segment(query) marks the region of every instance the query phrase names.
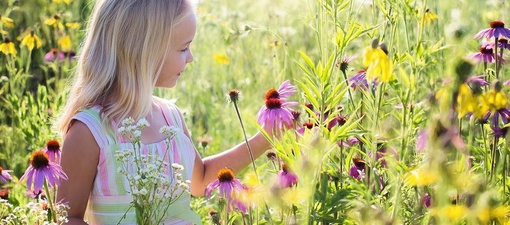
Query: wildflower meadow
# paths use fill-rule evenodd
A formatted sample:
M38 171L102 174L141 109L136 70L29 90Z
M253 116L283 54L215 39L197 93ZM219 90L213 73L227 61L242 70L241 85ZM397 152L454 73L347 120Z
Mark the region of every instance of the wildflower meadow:
M171 89L157 89L154 95L175 101L183 113L194 144L202 156L212 155L244 141L256 132L264 132L273 148L258 158L253 160L251 164L236 175L228 167L218 171L217 179L208 185L204 197L191 197L191 209L198 213L202 224L510 224L510 105L508 101L510 80L509 58L510 52L510 2L503 0L262 0L256 1L202 0L197 3L197 34L190 47L195 59L181 76L176 87ZM65 202L54 202L60 180L68 178L59 165L62 138L53 126L65 102L87 22L95 0L1 0L0 8L0 224L65 224L67 215ZM170 166L178 179L167 181L179 184L182 189L169 193L169 197L186 194L189 182L180 179L181 165L175 164L166 165L157 157L158 165L151 167ZM146 189L138 187L135 207L149 211ZM265 132L261 124L270 124L276 132L272 135ZM116 156L123 162L132 153L118 152ZM160 188L159 176L150 181L154 189ZM160 221L164 216L156 214L153 221ZM166 169L155 168L155 175ZM171 132L171 128L162 128L163 132Z

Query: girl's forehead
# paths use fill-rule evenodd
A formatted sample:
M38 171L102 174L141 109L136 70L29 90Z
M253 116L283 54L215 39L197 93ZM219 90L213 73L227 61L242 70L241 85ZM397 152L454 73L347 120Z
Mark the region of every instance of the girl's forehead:
M196 17L194 13L188 13L183 19L183 20L176 24L173 30L172 38L175 44L177 45L181 45L193 40L196 30Z

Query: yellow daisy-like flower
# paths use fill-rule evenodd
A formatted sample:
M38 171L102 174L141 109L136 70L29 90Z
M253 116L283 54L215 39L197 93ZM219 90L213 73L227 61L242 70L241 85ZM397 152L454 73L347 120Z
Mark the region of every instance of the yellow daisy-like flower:
M70 51L72 48L72 44L71 39L69 35L67 35L62 37L61 37L57 42L60 47L61 50L65 52Z
M45 20L44 23L47 25L52 26L60 30L64 30L64 26L59 15L54 15L50 18Z
M438 16L434 13L432 12L428 9L427 8L422 18L421 19L421 24L423 25L427 25L431 23L433 21L438 19Z
M444 208L444 212L448 218L454 221L457 221L465 217L468 211L468 209L466 206L462 205L449 205Z
M10 28L14 27L14 23L12 19L8 17L2 16L0 14L0 21L3 25L4 23L4 26Z
M57 3L65 2L68 6L70 4L71 0L52 0L52 2Z
M438 179L439 177L437 173L433 172L423 169L417 169L407 173L405 177L405 181L408 185L413 186L426 186L435 183Z
M472 93L468 85L464 83L460 85L458 92L457 99L457 108L458 116L459 118L463 117L468 113L477 111L478 103L477 99Z
M484 93L484 100L486 101L482 102L482 103L485 108L487 108L492 111L495 111L506 108L508 101L506 94L501 91L502 90L498 91L494 89L492 89Z
M13 55L11 56L16 57L17 51L14 44L10 39L11 38L5 37L4 41L1 45L0 43L0 51L6 55Z
M77 22L73 22L71 23L67 23L65 24L68 28L73 29L78 29L81 25L81 24Z
M309 196L309 193L306 191L302 189L296 188L288 188L283 190L282 191L281 200L285 203L289 204L290 205L297 205L307 200Z
M376 79L381 82L386 82L390 81L392 73L393 67L392 63L385 51L385 47L380 45L378 47L378 40L374 39L371 46L366 47L363 53L363 65L367 68L366 73L366 77L369 82L371 82Z
M22 39L21 45L25 45L31 51L35 48L33 47L39 48L41 45L41 41L39 37L32 31Z
M230 60L226 55L220 54L214 54L213 57L215 61L219 64L230 64Z

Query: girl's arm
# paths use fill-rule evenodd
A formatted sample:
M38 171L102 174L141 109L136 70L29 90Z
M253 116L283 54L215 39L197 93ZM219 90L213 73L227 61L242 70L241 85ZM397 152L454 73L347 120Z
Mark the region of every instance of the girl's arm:
M251 163L250 154L245 142L243 142L230 149L215 155L207 157L203 159L195 148L195 160L191 183L191 194L194 196L203 196L205 189L209 183L215 179L219 170L223 168L228 167L236 173L246 167ZM248 140L251 150L255 159L272 146L267 140L262 133L259 132ZM183 117L179 110L180 118L183 125L183 131L187 136L191 138Z
M200 196L204 195L204 192L207 185L216 178L218 171L223 168L228 167L235 173L243 169L251 163L249 152L245 142L243 142L230 149L215 155L210 156L202 159L196 150L196 154L191 185L191 193L195 196ZM258 133L248 140L255 159L258 157L271 147L270 143L267 140L259 131Z
M99 147L88 127L83 123L79 121L75 121L70 128L65 137L62 150L61 164L62 168L68 177L68 180L61 180L61 184L58 188L57 201L61 201L68 204L70 208L68 212L68 217L69 221L67 224L77 225L86 224L83 220L88 201L92 188L96 172L99 159Z

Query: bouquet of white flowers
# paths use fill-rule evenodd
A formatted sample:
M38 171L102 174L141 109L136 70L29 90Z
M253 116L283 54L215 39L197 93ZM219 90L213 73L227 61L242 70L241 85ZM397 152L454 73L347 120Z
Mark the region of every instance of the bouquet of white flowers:
M153 225L160 224L167 217L166 213L171 204L178 200L181 195L185 194L189 194L189 188L190 180L182 180L182 172L184 168L181 164L173 163L170 168L169 162L165 161L167 155L170 147L170 141L175 135L179 128L174 126L163 126L159 132L167 136L166 143L166 150L163 155L147 153L142 153L141 133L144 128L150 126L146 119L141 119L135 122L131 117L122 121L121 127L117 131L133 144L133 148L121 149L117 151L115 155L116 159L120 161L122 166L118 168L118 172L126 176L133 199L130 206L135 208L137 225Z

